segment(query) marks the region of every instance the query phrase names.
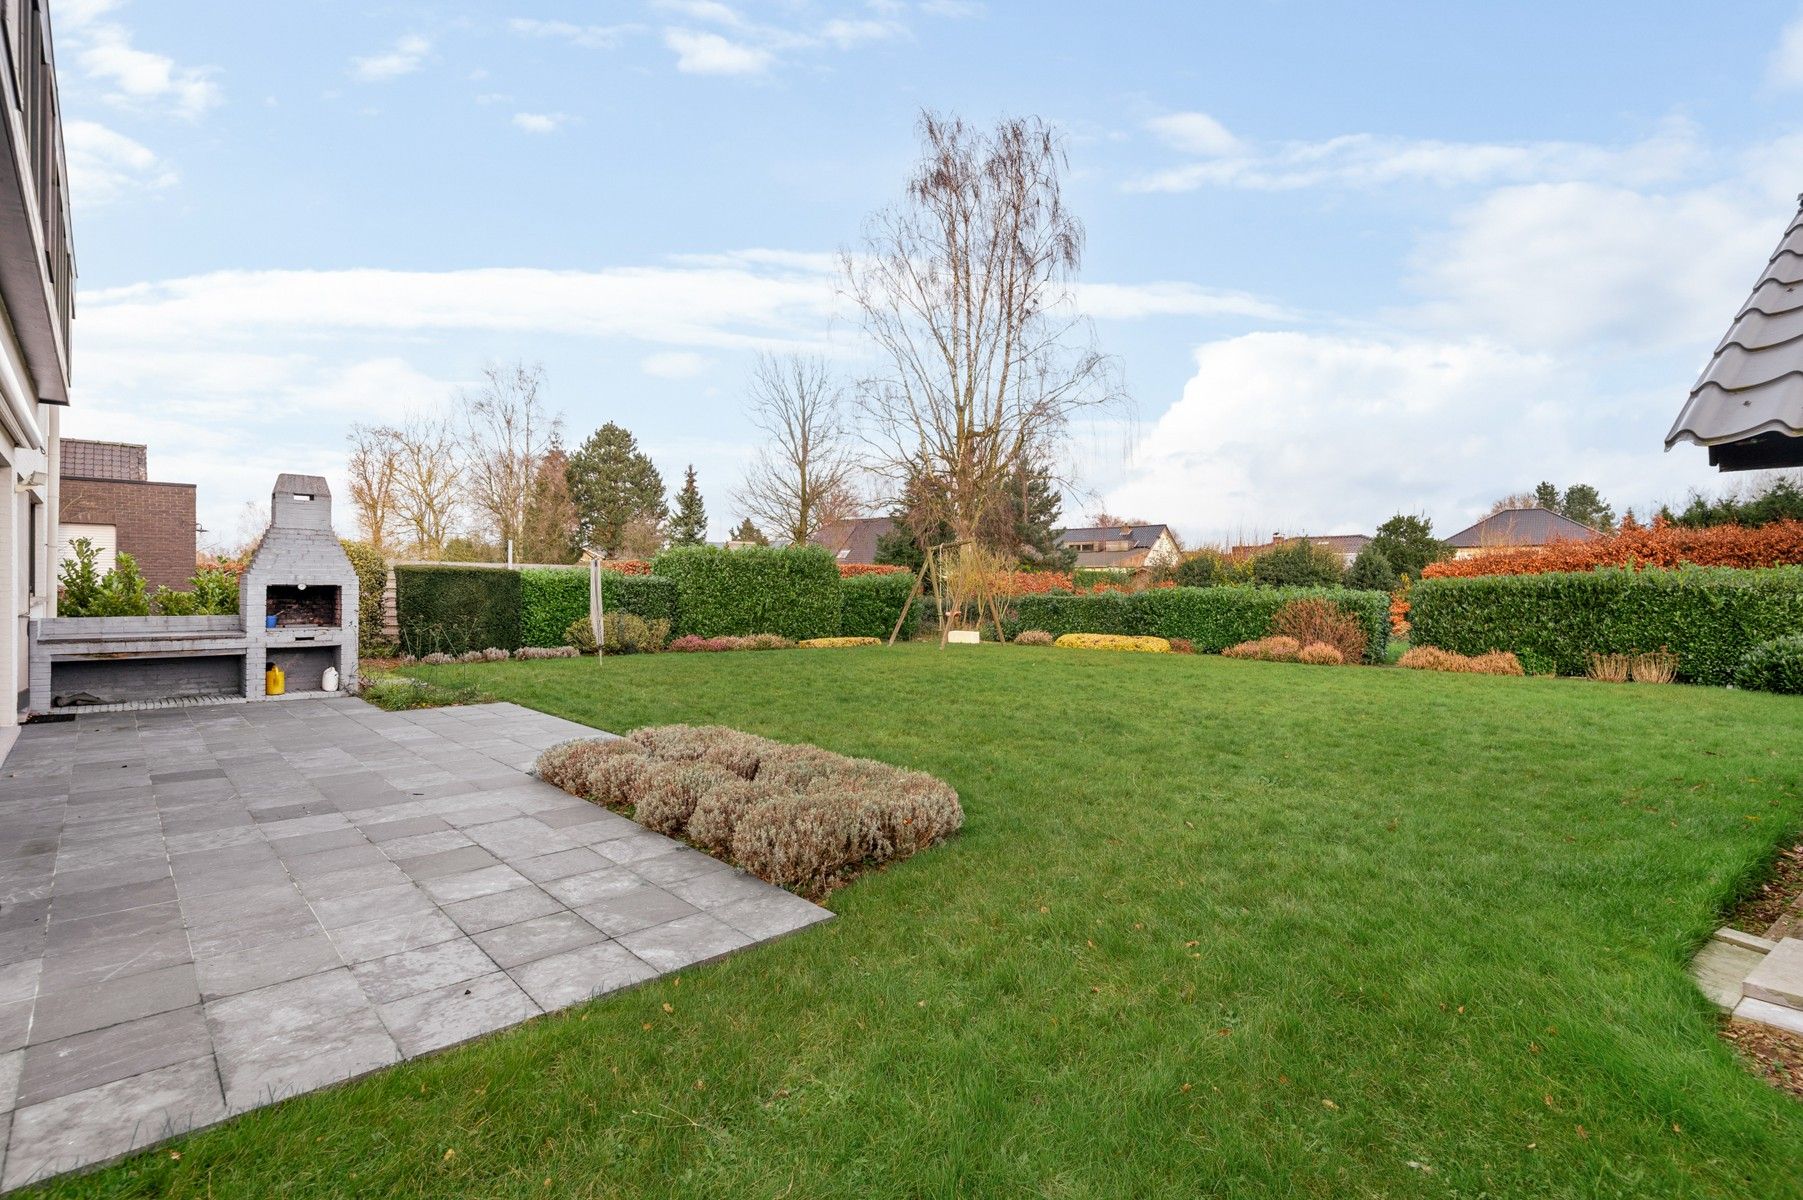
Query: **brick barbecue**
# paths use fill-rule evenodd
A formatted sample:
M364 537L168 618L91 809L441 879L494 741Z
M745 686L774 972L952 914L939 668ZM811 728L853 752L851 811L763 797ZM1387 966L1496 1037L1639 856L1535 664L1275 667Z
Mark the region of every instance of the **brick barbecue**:
M340 689L354 682L358 659L358 578L333 529L330 490L324 478L312 475L280 474L272 496L270 525L240 579L239 612L236 616L49 618L31 622L30 711L48 713L95 705L141 705L221 699L265 700L265 671L271 662L283 669L287 695L323 694L327 669L336 670Z

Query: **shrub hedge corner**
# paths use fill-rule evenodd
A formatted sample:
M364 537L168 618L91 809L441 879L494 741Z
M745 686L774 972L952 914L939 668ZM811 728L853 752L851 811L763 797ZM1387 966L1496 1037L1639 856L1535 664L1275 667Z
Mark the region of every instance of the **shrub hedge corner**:
M1502 576L1423 578L1410 592L1412 642L1474 656L1498 649L1550 664L1562 675L1583 675L1590 654L1626 654L1668 650L1677 656L1680 679L1717 685L1734 683L1736 670L1753 647L1803 628L1803 567L1785 566L1754 569L1703 567L1660 569L1605 568L1592 571Z
M589 617L590 570L580 567L529 568L519 572L521 584L520 617L522 645L554 648L565 644L565 632L573 622ZM652 574L629 574L605 568L601 573L604 610L634 615L648 622L663 621L675 624L677 589L672 581Z
M886 640L894 630L913 587L913 573L888 574L859 574L842 578L840 583L842 602L839 634L848 637L876 637ZM901 640L911 639L918 630L920 605L909 610L909 620L900 633Z
M653 559L653 574L671 580L676 590L676 634L710 637L773 633L797 640L838 635L841 615L841 582L836 560L828 550L813 546L724 548L686 545L665 550Z
M418 656L436 652L455 655L491 647L513 651L521 646L521 579L518 571L505 569L426 565L396 567L396 605L402 652Z

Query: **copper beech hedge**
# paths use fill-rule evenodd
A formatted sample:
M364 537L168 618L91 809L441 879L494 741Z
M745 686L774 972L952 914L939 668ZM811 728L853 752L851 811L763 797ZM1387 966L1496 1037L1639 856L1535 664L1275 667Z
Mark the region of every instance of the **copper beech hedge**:
M641 728L622 738L576 740L548 748L537 759L537 775L570 793L627 813L646 828L685 839L767 881L810 895L820 895L867 867L902 859L942 841L961 827L964 818L956 791L933 776L871 760L846 757L810 745L782 743L721 726L672 725Z
M1726 525L1698 529L1658 522L1650 526L1625 527L1616 534L1587 541L1558 542L1536 549L1491 552L1429 564L1422 572L1424 578L1470 577L1590 571L1602 567L1675 567L1681 565L1745 568L1760 568L1803 563L1803 521L1780 521L1757 527Z

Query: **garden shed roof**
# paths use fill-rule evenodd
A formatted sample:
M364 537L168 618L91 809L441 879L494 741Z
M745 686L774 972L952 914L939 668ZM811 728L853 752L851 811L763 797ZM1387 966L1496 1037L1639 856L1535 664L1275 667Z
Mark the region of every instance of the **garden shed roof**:
M1665 440L1667 450L1681 440L1708 447L1711 463L1727 470L1803 465L1803 213L1801 209L1791 220L1779 244L1687 400Z

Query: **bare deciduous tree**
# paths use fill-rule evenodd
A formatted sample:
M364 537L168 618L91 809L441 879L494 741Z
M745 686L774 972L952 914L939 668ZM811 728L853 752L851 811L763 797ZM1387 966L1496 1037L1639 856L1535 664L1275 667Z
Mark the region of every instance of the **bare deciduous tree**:
M365 539L378 549L385 549L393 532L395 513L397 464L397 449L391 430L378 426L354 424L348 436L351 448L347 463L348 484L352 506Z
M399 532L410 541L412 550L428 558L439 556L455 530L461 496L461 465L458 458L459 437L449 420L432 414L420 414L382 430L393 442L395 458L395 511Z
M860 387L859 407L876 469L900 494L923 483L957 538L979 538L990 510L1008 502L1010 484L1030 462L1053 460L1075 415L1127 405L1113 361L1095 348L1088 321L1075 309L1070 284L1080 264L1084 238L1081 222L1063 206L1060 177L1066 161L1056 133L1038 119L1009 119L987 132L926 112L919 123L925 152L900 204L876 215L866 228L864 252L841 256L846 288L885 361L885 373Z
M473 509L503 551L521 537L540 464L561 433L561 417L547 413L539 397L543 382L543 367L518 362L508 365L490 364L484 367L482 386L462 397L461 443L464 454L463 475Z
M859 505L855 481L860 467L851 452L841 388L820 358L761 356L753 373L748 406L751 421L767 438L734 497L740 513L782 541L804 545L827 522L855 514Z

